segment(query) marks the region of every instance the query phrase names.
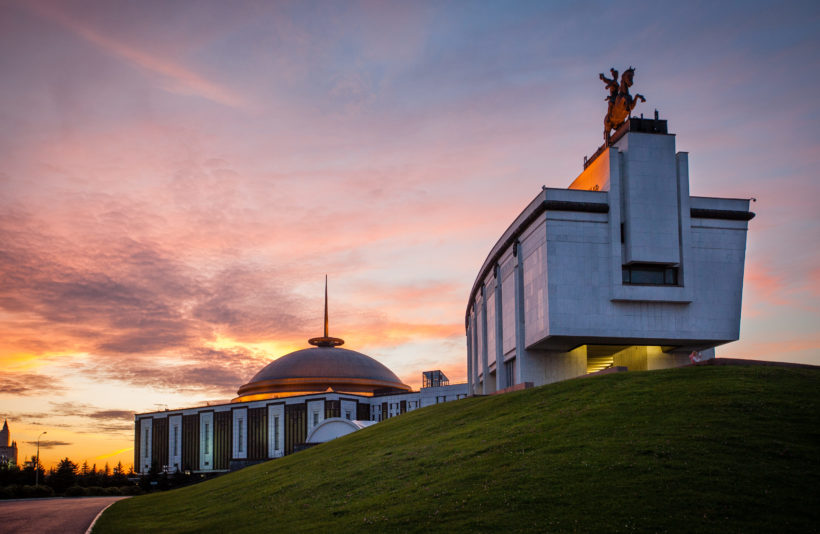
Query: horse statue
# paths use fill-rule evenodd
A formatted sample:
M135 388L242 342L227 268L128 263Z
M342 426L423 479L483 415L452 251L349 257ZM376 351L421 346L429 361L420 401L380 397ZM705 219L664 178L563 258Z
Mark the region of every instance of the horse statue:
M608 110L604 120L604 137L606 146L610 146L611 135L610 134L611 130L617 130L630 117L639 99L642 103L647 101L642 94L636 94L634 98L630 95L629 90L633 83L635 69L631 66L622 75L619 84L618 79L618 71L614 69L609 69L613 79L607 78L603 73L599 74L600 79L606 84L606 88L610 91L610 95L606 99L608 102Z

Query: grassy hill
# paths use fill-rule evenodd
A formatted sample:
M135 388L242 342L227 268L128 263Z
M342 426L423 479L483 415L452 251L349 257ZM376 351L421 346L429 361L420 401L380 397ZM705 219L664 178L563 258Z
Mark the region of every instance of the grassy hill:
M570 381L499 396L472 398L415 411L292 456L262 464L191 487L116 502L100 519L93 532L344 532L589 531L766 532L817 531L820 524L820 401L820 370L774 367L706 367L626 373Z

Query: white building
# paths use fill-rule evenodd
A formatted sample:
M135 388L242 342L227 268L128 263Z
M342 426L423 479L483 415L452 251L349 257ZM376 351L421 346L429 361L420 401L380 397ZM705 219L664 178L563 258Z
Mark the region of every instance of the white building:
M611 147L601 148L567 189L543 188L498 240L480 270L469 297L466 314L469 389L472 394L484 394L526 383L539 385L574 377L615 365L637 371L684 365L695 350L703 357L714 357L714 346L739 339L739 331L747 226L754 214L749 211L749 200L689 196L688 153L675 151L675 135L667 133L666 121L633 118L615 133Z
M394 373L373 358L358 352L340 348L342 339L328 337L325 328L325 336L309 340L314 347L296 351L273 360L238 390L238 396L229 403L139 414L135 414L134 471L145 475L152 468L171 472L184 471L207 474L227 471L299 451L307 446L335 438L389 418L432 404L456 400L467 396L467 384L450 385L441 371L424 372L424 387L417 391L402 383Z

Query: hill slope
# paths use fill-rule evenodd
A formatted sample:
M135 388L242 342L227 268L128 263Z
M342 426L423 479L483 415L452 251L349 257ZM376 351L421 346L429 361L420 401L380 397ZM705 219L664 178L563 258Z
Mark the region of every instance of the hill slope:
M820 523L818 502L820 426L820 370L768 367L690 367L663 371L624 373L566 382L499 396L465 399L412 412L315 448L187 488L120 501L102 516L93 532L213 532L420 531L714 531L814 531Z

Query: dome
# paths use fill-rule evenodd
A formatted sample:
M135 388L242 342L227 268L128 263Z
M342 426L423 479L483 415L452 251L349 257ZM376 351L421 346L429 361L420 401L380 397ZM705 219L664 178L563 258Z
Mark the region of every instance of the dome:
M247 383L240 387L233 402L240 402L270 398L325 392L329 389L339 392L371 395L376 391L393 392L397 393L412 390L409 386L403 384L397 376L385 366L374 359L361 353L324 344L318 346L296 351L276 359L261 370Z
M352 393L362 395L372 395L376 392L399 393L412 390L409 386L403 384L397 376L385 366L374 359L361 353L337 347L345 343L342 339L328 336L328 318L327 277L325 277L324 335L309 339L308 343L315 347L300 350L290 353L271 362L260 371L247 383L241 386L232 402L241 402L324 392L330 390L341 393Z

